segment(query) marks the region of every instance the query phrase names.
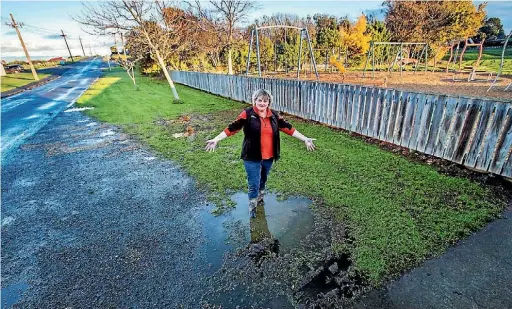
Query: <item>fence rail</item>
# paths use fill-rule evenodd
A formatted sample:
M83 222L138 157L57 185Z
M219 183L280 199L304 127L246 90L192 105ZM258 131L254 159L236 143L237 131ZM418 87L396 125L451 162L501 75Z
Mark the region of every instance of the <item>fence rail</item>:
M479 98L460 97L438 94L429 94L356 85L325 83L321 82L248 77L195 72L173 71L172 78L176 82L222 96L249 103L253 91L262 88L270 90L274 96L273 109L303 118L313 120L441 158L472 168L512 178L512 103Z

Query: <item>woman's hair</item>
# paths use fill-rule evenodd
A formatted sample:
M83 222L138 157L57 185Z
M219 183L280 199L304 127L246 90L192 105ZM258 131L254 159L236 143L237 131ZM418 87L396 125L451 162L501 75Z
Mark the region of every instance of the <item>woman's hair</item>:
M257 89L252 95L252 104L254 105L257 99L258 98L264 96L262 97L267 97L269 101L269 106L270 106L273 100L273 97L269 90L261 89Z

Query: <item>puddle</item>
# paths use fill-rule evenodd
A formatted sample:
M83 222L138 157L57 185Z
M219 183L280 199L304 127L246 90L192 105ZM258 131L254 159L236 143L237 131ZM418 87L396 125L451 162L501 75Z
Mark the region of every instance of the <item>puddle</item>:
M10 307L18 302L22 295L29 287L29 285L25 283L18 283L20 284L15 284L1 289L1 308L6 309L10 308Z
M201 213L205 233L208 237L208 242L205 247L206 259L209 263L213 286L223 292L209 291L204 298L207 304L220 304L224 308L231 308L233 304L240 306L269 306L273 308L294 308L286 293L275 293L274 284L281 285L286 285L286 278L274 278L270 280L258 275L254 278L240 281L238 271L257 272L264 271L262 265L267 261L277 260L275 257L289 255L288 253L299 248L303 239L314 230L314 217L310 207L312 203L309 199L293 197L285 200L279 200L275 194L266 194L265 203L257 208L256 218L250 218L248 208L248 199L246 193L237 193L230 198L237 204L234 209L218 217L213 216L208 209ZM266 281L263 286L259 280ZM231 271L235 272L226 274L226 270Z
M248 199L246 193L237 193L230 198L237 204L234 209L216 218L205 210L202 216L205 234L210 238L205 247L206 257L212 273L209 279L211 288L203 295L203 304L212 305L220 305L224 308L294 308L303 305L308 305L303 308L339 308L344 306L363 291L365 285L358 273L354 270L350 256L340 252L336 253L332 251L332 214L326 209L311 210L312 203L309 199L293 197L280 201L275 194L266 194L264 205L257 208L256 218L250 219L248 208Z

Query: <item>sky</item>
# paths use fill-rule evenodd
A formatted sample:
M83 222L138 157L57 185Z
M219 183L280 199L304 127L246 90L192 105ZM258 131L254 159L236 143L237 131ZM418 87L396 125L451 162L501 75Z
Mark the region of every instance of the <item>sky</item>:
M101 54L109 53L109 46L115 45L113 37L104 37L92 36L83 31L82 26L71 17L80 15L82 5L80 1L8 1L2 0L0 4L1 20L1 59L11 60L14 58L23 59L24 55L21 45L14 29L4 24L11 21L8 13L12 13L17 22L22 22L26 24L20 30L31 57L35 59L45 59L56 56L69 56L64 40L61 35L61 29L67 36L67 40L73 55L82 55L79 38L81 36L86 54L90 52ZM248 19L252 20L275 13L289 13L301 16L313 15L319 13L340 16L348 16L353 20L362 13L368 14L373 13L377 16L383 16L382 10L382 1L304 1L300 0L290 1L274 1L264 0L259 2L259 9L253 12ZM510 1L488 1L487 10L488 17L500 17L506 33L512 30L512 0ZM473 3L478 4L483 1L476 1Z

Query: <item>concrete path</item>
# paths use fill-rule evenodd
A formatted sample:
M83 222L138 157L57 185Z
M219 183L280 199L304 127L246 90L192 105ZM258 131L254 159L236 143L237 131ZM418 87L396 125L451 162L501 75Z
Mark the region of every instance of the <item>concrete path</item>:
M398 280L389 284L385 289L371 292L353 308L412 309L508 309L512 308L512 209L510 208L504 212L503 217L491 223L482 230L460 242L438 258L427 261L420 267L405 274Z

